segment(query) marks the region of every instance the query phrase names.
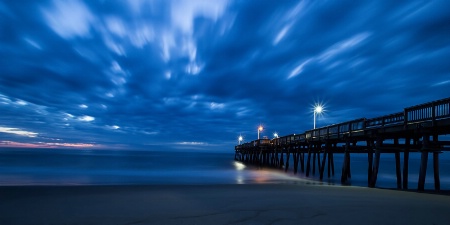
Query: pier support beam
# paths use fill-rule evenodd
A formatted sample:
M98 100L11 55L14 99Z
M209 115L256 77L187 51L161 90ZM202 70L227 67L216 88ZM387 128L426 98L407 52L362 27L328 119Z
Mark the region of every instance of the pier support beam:
M263 165L264 160L263 149L261 148L259 152L258 158L258 162L257 162L261 168Z
M309 177L310 170L310 166L311 152L311 145L309 145L308 154L307 160L306 171L306 177Z
M286 158L285 168L285 172L287 172L289 167L290 161L290 148L292 147L288 147L287 149Z
M402 189L402 182L401 173L400 156L400 152L395 152L396 169L397 185L397 189Z
M333 177L335 175L335 171L334 160L334 155L332 152L330 156L331 156L331 171L333 173L331 173Z
M346 170L347 174L347 178L351 178L351 168L350 164L351 166L350 159L350 152L347 152L345 155L345 156L347 160L346 166L347 166Z
M312 163L313 161L312 170L312 175L315 175L316 156L317 153L315 152L315 148L313 154L313 158Z
M440 152L436 151L434 151L433 154L433 163L434 175L435 189L436 191L440 191L440 186L439 169L439 156ZM434 135L433 136L433 141L434 145L437 145L438 143L438 135L436 134Z
M327 166L328 178L330 178L330 171L331 167L330 169L331 163L331 153L330 152L326 153L328 154Z
M427 166L428 156L428 152L426 151L422 151L421 156L421 161L419 174L418 187L418 191L424 191L425 182Z
M433 152L433 163L434 173L435 189L436 191L440 191L440 186L439 169L439 152Z
M298 149L296 149L296 151L295 149L293 153L294 165L294 174L297 174L298 170L299 158L300 152L299 154Z
M278 151L279 148L277 147L273 153L273 160L272 167L275 167L276 168L279 162Z
M280 150L280 155L279 168L282 168L284 164L283 151L283 149Z
M366 184L370 187L371 185L373 169L373 150L374 144L373 140L369 140L371 141L367 141L368 155L368 184Z
M324 179L323 178L323 176L325 168L326 158L327 160L327 155L329 151L329 145L330 144L326 143L324 152L322 161L322 165L320 167L320 180ZM330 162L328 159L328 176L330 172Z
M317 151L317 165L319 173L321 173L319 172L323 169L321 169L320 158L320 152L321 148L320 150L321 146L320 145L316 145Z
M301 172L304 173L305 172L304 169L304 152L300 152L299 154L300 156L300 160ZM302 150L304 149L303 147Z
M373 168L372 173L372 178L371 182L370 187L375 187L376 184L379 167L380 160L381 148L380 150L383 141L381 138L377 138L376 143L375 156Z
M351 177L350 172L350 161L349 146L350 142L348 141L347 141L345 146L345 150L343 164L342 168L341 183L343 184L347 182L348 178L350 178Z
M404 155L403 164L403 189L406 190L408 189L408 176L409 168L408 170L409 162L409 152L410 138L406 138L405 141L405 147L403 155Z
M298 146L294 146L294 159L293 157L294 161L294 174L297 174L299 165L300 155L300 147Z
M332 176L336 175L335 174L334 158L334 154L332 152L331 154L331 164ZM335 151L337 147L337 143L334 143L333 146L333 148Z
M397 185L397 189L402 189L401 169L400 158L400 152L398 151L395 152L396 171ZM394 144L397 148L398 144L399 146L399 142L398 138L395 138L394 140Z
M429 138L431 137L428 135L424 135L423 137L422 144L423 142L422 148L421 159L419 175L418 186L418 191L424 191L425 182L427 166L428 158Z

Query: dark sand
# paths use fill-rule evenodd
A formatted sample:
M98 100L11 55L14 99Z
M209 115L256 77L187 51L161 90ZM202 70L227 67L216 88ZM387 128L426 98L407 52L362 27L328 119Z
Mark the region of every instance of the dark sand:
M0 224L151 224L347 224L427 224L446 225L450 224L450 196L367 188L297 184L249 184L247 185L203 185L165 186L161 185L149 186L65 186L43 187L36 186L14 187L0 187Z

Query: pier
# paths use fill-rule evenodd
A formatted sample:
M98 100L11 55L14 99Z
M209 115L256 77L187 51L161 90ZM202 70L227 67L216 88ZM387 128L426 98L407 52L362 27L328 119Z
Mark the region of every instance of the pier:
M418 172L418 191L424 191L426 173L429 154L433 158L434 186L435 190L440 191L439 164L439 155L446 151L450 151L450 141L444 139L445 135L450 134L450 97L439 100L405 108L400 112L370 119L362 118L309 130L302 133L277 137L273 139L260 139L235 146L235 159L244 163L277 168L288 170L292 161L294 174L300 171L308 177L312 173L316 173L316 165L321 181L327 168L327 177L335 176L334 154L344 154L341 172L341 183L345 184L351 176L351 153L367 154L368 165L367 172L367 183L369 187L375 187L379 168L381 154L395 154L395 172L397 180L397 188L407 190L408 186L409 158L410 153L416 153L421 154L420 168ZM403 156L403 166L401 169L401 156Z

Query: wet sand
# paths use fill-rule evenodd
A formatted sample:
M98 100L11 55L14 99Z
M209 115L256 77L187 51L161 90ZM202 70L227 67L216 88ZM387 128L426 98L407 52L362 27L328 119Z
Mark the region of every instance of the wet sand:
M444 225L450 223L450 196L356 187L296 184L246 184L244 185L184 185L124 186L44 186L0 187L0 224L397 224L427 224Z

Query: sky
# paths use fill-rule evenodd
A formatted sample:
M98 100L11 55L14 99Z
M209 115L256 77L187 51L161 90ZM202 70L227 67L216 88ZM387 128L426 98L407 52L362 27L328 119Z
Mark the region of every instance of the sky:
M321 103L326 111L316 117L318 127L360 118L371 118L402 111L405 107L450 97L450 1L351 1L236 0L86 1L72 0L62 1L2 0L0 6L0 147L119 149L233 151L240 134L246 142L256 139L258 125L264 126L261 136L271 137L275 131L281 136L310 130L313 126L313 105Z

